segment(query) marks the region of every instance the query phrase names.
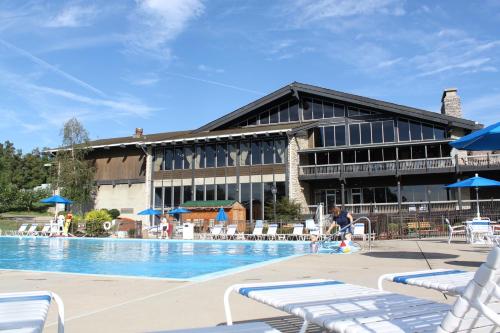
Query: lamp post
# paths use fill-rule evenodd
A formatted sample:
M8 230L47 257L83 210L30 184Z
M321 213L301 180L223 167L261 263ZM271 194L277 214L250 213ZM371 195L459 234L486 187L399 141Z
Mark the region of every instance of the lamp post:
M277 189L275 185L273 184L271 191L273 195L273 210L274 222L276 222L276 199Z

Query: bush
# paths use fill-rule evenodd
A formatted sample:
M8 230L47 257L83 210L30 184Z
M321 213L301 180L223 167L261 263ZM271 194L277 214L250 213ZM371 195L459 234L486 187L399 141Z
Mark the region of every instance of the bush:
M105 210L94 210L89 212L85 215L86 225L85 231L87 235L95 237L104 236L109 235L105 229L104 231L103 223L112 220L111 215Z
M130 229L126 232L128 233L128 237L131 238L135 238L136 236L136 229Z
M117 209L112 209L107 212L111 215L112 219L117 219L120 215L120 211Z

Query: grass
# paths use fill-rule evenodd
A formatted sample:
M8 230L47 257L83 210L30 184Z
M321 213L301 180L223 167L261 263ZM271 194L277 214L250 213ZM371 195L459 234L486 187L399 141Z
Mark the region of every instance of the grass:
M46 212L30 211L8 211L10 212L5 212L1 214L0 215L1 216L51 216L54 214Z
M0 219L0 230L2 230L2 233L10 231L17 231L22 223L10 220Z

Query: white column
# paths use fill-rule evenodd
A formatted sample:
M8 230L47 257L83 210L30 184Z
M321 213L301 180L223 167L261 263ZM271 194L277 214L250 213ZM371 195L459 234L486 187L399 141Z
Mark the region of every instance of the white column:
M153 190L154 192L153 183L153 160L152 147L150 146L146 148L146 159L145 182L145 193L144 210L150 207L152 208L154 203L153 200ZM142 220L150 226L151 226L153 219L152 215L151 217L147 218L147 222Z

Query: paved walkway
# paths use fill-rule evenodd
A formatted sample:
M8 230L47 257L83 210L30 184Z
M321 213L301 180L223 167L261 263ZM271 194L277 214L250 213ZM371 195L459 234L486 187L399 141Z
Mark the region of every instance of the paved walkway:
M347 255L308 255L291 259L243 272L203 282L176 282L160 280L75 275L54 273L39 273L12 271L0 271L0 292L36 290L53 290L62 297L66 306L67 332L150 332L171 329L217 325L224 322L223 303L223 293L228 286L235 283L316 278L336 279L356 284L375 287L378 276L385 273L433 268L449 268L475 270L485 258L489 250L486 246L471 246L464 243L447 244L444 240L377 241L372 251ZM278 325L287 332L298 331L299 320L282 319L286 314L234 294L231 299L235 322L266 318L271 324ZM386 289L443 302L453 302L437 292L404 286L388 284ZM46 332L56 332L56 311L52 308Z

